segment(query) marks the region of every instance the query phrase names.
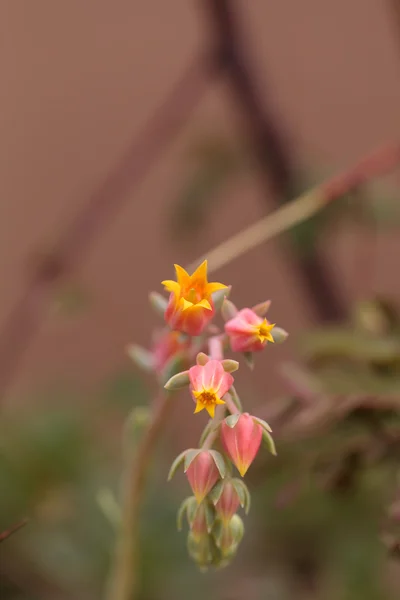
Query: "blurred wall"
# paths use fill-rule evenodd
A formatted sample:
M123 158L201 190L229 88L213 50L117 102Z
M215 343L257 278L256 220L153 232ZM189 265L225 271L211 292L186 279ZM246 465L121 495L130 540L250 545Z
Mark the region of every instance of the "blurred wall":
M0 4L0 70L1 74L0 115L0 282L0 327L25 286L31 256L53 244L112 168L206 40L201 2L150 0L4 0ZM226 84L211 85L189 125L177 138L139 187L132 189L124 210L102 231L80 263L75 279L91 295L91 309L74 318L60 317L53 309L24 355L8 399L58 376L88 385L120 366L129 366L123 348L131 339L144 343L153 318L147 305L147 290L159 288L160 280L172 276L172 262L187 264L210 247L266 212L256 180L227 188L230 200L216 209L212 225L190 244L173 242L166 227L185 162L185 151L195 135L215 129L229 133L241 124L232 108ZM283 0L237 2L262 88L281 117L301 161L336 169L344 166L382 142L400 136L400 45L387 3L382 0L338 0L334 2ZM275 242L255 250L216 274L218 279L233 284L237 302L255 302L271 296L275 302L273 319L296 334L312 317L285 255ZM351 234L333 239L326 251L333 261L342 291L349 298L357 294L357 282L350 266ZM393 290L393 266L386 259L375 283L381 291ZM399 251L399 245L390 238L378 252Z

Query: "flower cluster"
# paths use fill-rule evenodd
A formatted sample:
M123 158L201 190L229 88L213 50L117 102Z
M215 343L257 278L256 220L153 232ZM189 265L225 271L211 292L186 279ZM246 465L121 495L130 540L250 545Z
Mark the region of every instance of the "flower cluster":
M151 352L133 345L129 350L132 358L141 366L156 373L169 393L187 387L194 404L194 413L205 411L210 418L204 430L197 448L184 450L173 462L169 475L169 480L182 464L192 492L183 502L178 512L178 529L182 528L184 516L188 525L188 552L200 568L219 567L229 563L235 554L244 532L244 524L238 513L240 506L247 512L250 506L250 495L243 478L257 455L263 439L271 453L276 454L270 426L264 421L244 411L235 386L233 373L239 368L239 361L224 357L224 353L230 349L241 354L247 364L253 367L253 353L262 351L269 343L285 341L288 333L267 320L266 315L270 305L269 301L250 308L237 309L228 298L230 287L220 283L208 283L206 260L190 276L181 266L175 265L176 280L166 280L161 283L169 294L168 300L153 291L150 302L157 312L163 315L167 326L157 337ZM218 329L212 321L219 310L225 322L223 330ZM240 477L232 475L235 467Z

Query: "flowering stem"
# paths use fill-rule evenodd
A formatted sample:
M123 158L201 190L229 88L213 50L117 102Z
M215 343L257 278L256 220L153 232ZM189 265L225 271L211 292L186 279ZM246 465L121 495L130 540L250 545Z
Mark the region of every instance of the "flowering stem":
M148 467L155 449L156 444L167 413L169 396L161 393L155 400L151 419L141 438L134 456L130 456L130 461L126 465L122 480L122 514L119 535L115 551L113 568L106 596L106 600L130 600L135 597L139 583L139 565L138 546L140 511L147 478Z
M231 394L226 394L225 399L226 404L225 405L231 414L237 414L240 412L238 408L233 401L230 395Z

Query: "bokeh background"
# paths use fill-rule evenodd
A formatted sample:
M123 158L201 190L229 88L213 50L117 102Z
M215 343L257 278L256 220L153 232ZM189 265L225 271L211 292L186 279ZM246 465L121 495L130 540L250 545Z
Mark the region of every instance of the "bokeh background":
M1 72L0 119L0 281L0 532L27 516L29 524L0 544L1 599L101 598L114 542L113 505L121 469L121 431L131 408L149 403L157 384L132 364L125 350L130 341L149 347L152 329L160 324L148 303L148 293L172 275L173 262L185 265L311 186L347 169L375 148L400 139L400 11L396 0L277 1L89 0L1 0L0 5ZM143 512L141 594L143 600L210 596L222 600L308 598L389 599L398 597L400 585L396 512L400 397L398 318L400 236L399 169L339 199L334 210L237 258L216 272L215 278L233 286L232 298L240 307L272 298L271 319L290 332L289 341L258 356L254 374L242 367L237 381L247 408L270 420L276 431L279 458L261 457L248 474L254 501L242 546L232 566L218 573L199 574L186 555L185 536L175 531L175 512L187 489L183 477L167 485L164 477L175 453L195 444L203 422L193 418L191 402L174 405L156 459Z

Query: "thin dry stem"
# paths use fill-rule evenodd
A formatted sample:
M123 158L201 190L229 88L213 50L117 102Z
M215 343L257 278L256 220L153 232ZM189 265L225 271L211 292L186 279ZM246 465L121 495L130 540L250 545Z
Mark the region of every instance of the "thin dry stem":
M372 179L387 173L396 167L400 161L400 144L392 144L376 151L343 173L301 195L296 199L263 218L217 246L195 261L189 266L189 270L194 270L203 260L208 259L208 271L213 272L266 241L315 215L320 210L333 201Z

